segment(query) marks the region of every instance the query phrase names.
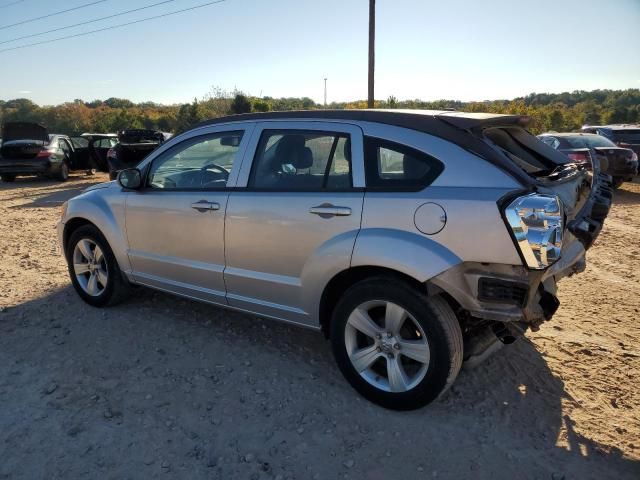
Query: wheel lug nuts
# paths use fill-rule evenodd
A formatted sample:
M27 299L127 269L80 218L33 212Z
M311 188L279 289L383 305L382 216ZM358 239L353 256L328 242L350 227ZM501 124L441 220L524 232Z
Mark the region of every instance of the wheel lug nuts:
M388 359L393 359L394 357L395 356L391 353L390 352L387 356Z
M381 352L381 348L379 347L377 347L376 350L377 352Z
M399 350L400 348L400 344L396 344L398 343L394 344L394 349Z
M392 337L392 333L391 332L387 332L387 338L391 338Z
M375 337L377 339L381 339L381 334L376 334Z

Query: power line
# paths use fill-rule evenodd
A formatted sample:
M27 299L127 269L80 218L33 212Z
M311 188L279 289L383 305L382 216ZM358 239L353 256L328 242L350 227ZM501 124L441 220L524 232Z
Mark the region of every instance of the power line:
M18 0L16 1L11 2L1 5L0 4L0 8L5 8L14 5L24 2L24 0Z
M72 11L80 9L100 3L103 3L109 0L99 0L89 3L85 4L75 7L61 11L56 12L42 16L29 19L25 20L12 24L0 26L0 29L4 29L33 22L39 20L50 17L55 16Z
M140 23L189 11L224 2L225 0L216 0L213 1L187 8L155 16L145 18L121 24L111 26L86 32L56 38L8 48L0 49L0 53L29 47L39 45L51 43L63 40L82 36L109 30Z
M63 30L104 20L132 13L175 1L177 0L165 0L160 2L134 9L117 13L112 15L70 25L57 28L46 31L23 36L7 40L1 41L0 44L4 44L13 42L24 39L47 34Z

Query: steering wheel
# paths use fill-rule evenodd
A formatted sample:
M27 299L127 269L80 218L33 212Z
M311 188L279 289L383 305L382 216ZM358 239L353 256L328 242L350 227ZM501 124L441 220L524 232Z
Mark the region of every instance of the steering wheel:
M230 174L230 172L223 167L219 165L213 163L204 166L200 169L203 173L208 170L212 170L222 174L223 175L225 180L227 180Z

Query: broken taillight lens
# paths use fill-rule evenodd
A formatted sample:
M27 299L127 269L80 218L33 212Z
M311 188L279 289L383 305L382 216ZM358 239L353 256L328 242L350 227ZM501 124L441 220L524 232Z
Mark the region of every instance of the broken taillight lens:
M547 195L534 193L519 197L509 204L505 211L505 217L515 239L518 248L528 267L532 269L545 269L559 259L562 247L563 227L563 216L560 198L556 196Z

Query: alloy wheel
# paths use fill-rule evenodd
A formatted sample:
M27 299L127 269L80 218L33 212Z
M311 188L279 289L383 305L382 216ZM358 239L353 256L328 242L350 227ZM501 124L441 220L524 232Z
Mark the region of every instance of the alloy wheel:
M84 238L76 243L73 253L73 267L75 275L79 285L88 295L95 296L101 295L107 287L108 279L108 271L106 258L102 250L93 240Z
M345 329L345 346L352 365L362 378L375 387L384 391L397 393L409 391L421 382L427 372L430 360L430 350L428 340L421 326L409 312L397 304L387 301L376 300L363 303L354 309L348 318Z

